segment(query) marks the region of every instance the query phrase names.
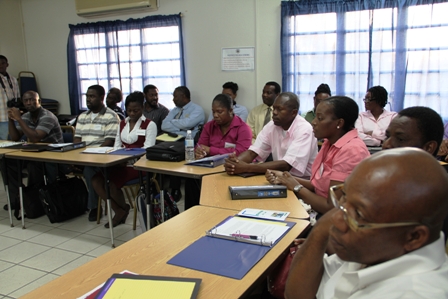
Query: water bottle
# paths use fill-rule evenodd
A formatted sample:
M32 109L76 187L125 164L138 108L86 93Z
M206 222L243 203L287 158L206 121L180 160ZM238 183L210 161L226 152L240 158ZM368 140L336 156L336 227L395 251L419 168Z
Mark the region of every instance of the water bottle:
M194 145L194 141L193 139L191 130L188 130L187 133L185 140L185 158L186 162L190 162L195 160Z

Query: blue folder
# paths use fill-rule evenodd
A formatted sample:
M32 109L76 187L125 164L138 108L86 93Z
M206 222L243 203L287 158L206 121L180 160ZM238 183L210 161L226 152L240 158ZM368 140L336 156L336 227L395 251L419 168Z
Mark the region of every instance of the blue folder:
M122 149L116 150L109 153L109 154L116 155L132 155L130 156L142 155L146 153L146 149L144 148L124 148Z
M204 236L199 239L183 250L167 262L169 264L223 276L240 280L247 274L250 270L272 247L246 243L233 240L228 240L210 236ZM289 228L294 226L295 222L285 222Z

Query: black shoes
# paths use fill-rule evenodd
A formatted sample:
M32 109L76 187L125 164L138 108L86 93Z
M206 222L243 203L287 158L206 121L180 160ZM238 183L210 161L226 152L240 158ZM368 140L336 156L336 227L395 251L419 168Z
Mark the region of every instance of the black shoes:
M180 189L172 189L171 192L171 194L173 198L176 201L174 202L179 202L182 197L182 193L181 193Z
M8 206L6 203L3 208L5 211L8 211Z
M93 208L95 209L91 209L89 213L88 220L92 222L97 220L98 208ZM102 209L100 206L100 219L102 216Z

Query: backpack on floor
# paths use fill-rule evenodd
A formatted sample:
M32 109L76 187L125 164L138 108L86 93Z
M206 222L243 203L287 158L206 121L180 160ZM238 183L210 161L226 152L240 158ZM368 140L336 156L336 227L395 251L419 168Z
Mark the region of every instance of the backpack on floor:
M154 196L152 200L151 199L147 206L146 195L142 190L136 198L137 207L138 215L139 222L143 232L144 232L157 225L162 223L162 215L160 205L160 193ZM174 216L180 214L176 203L170 194L164 189L164 221L166 221Z
M68 179L59 179L54 182L44 186L39 191L40 199L46 215L47 215L51 223L60 222L79 216L85 213L87 205L87 200L88 194L86 186L83 180L77 177L73 177Z

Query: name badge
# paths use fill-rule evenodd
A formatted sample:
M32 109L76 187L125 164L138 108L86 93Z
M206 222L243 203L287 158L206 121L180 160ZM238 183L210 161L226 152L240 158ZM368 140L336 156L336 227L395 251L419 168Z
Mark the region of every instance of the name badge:
M236 145L232 143L225 142L225 148L236 148Z
M137 130L137 135L140 136L145 136L146 134L146 130L140 129Z
M103 131L102 126L101 124L95 124L93 128L94 130Z

